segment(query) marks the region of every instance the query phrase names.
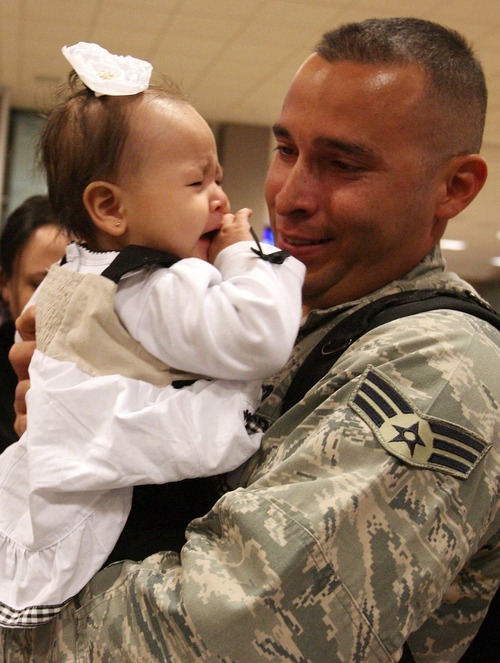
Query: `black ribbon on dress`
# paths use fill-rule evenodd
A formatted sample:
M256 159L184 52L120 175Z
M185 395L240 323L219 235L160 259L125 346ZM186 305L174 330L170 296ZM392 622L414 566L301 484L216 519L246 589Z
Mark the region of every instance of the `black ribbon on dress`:
M257 244L257 248L251 248L252 252L253 252L259 257L264 260L274 264L282 264L286 258L290 256L289 251L283 250L267 254L263 251L258 238L255 232L251 226L250 231L254 240Z

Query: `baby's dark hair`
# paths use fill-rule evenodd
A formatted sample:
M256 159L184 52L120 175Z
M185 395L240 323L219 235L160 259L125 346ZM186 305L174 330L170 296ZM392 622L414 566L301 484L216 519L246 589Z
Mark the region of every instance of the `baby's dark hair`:
M166 99L185 102L184 97L178 86L168 79L163 79L160 85L152 85L144 92L128 96L97 96L80 82L76 72L72 71L68 79L69 89L65 87L65 97L46 116L46 121L42 129L39 145L39 159L46 173L49 199L58 225L70 235L81 241L91 241L95 233L95 228L84 206L83 193L89 183L98 180L113 181L116 176L121 156L129 134L130 118L134 110L146 97Z

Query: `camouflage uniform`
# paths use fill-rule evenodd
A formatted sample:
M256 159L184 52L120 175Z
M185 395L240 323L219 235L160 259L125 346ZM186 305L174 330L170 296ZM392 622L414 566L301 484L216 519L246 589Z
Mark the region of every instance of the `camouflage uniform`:
M248 463L245 487L226 494L206 517L193 522L181 556L157 553L142 563L116 564L102 571L52 623L36 630L3 632L3 660L9 663L64 661L96 662L287 661L304 663L398 661L402 643L408 639L416 661L457 661L477 628L499 581L497 489L498 472L499 334L487 323L454 311L428 312L377 328L353 344L302 401L279 419L280 403L297 366L320 337L343 317L352 304L310 313L288 366L274 379L274 389L259 411L261 422L269 426L260 453ZM421 288L464 289L464 283L445 271L437 250L405 277L356 302L355 306L398 290Z

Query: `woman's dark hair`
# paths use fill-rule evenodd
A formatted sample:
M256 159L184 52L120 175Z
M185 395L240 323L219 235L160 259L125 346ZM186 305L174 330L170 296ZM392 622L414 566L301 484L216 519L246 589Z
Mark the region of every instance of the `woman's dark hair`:
M33 232L40 227L48 225L57 225L47 195L35 195L28 198L7 217L0 239L0 269L5 279L9 280L13 275L15 260L29 240Z
M69 74L69 90L65 88L66 98L49 112L41 134L39 146L39 159L46 173L50 201L59 225L69 235L79 240L91 240L96 230L83 204L83 192L90 182L105 179L111 182L116 175L121 155L129 133L129 119L134 109L148 97L153 98L157 97L183 101L183 96L178 87L168 79L164 79L161 85L149 87L145 92L128 96L96 96L88 87L83 87L75 71Z

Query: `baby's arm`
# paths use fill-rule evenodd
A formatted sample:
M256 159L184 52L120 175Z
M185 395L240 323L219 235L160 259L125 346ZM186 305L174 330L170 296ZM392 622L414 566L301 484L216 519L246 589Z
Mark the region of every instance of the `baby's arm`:
M177 389L171 386L161 387L118 375L90 377L65 362L60 362L34 353L32 388L28 395L28 425L27 442L31 466L38 469L30 476L32 493L49 490L55 493L112 489L140 484L163 483L227 472L239 466L258 448L259 439L248 435L245 426L245 413L254 411L259 403L261 383L198 380L191 385ZM44 375L44 388L39 388L35 372ZM47 422L50 422L50 436L46 435ZM54 453L54 440L59 441Z
M267 261L252 251L257 245L252 241L234 241L235 236L246 235L244 214L237 214L233 224L227 223L213 242L214 265L194 258L180 261L167 270L154 270L145 282L139 275L131 275L120 283L115 303L117 313L131 334L152 354L175 368L216 378L245 380L265 379L280 369L289 357L298 331L301 315L301 289L305 272L304 265L292 257L287 257L281 265ZM273 246L261 245L265 254L277 251Z

